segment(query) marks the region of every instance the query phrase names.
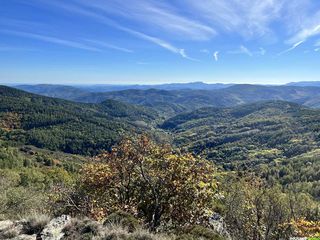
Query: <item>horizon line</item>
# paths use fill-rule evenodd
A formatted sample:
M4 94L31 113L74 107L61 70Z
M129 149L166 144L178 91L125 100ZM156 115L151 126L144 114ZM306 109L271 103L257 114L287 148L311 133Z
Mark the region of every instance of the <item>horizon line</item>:
M177 84L175 85L192 84L199 84L216 85L220 84L221 85L248 85L277 86L285 85L293 83L305 83L320 82L320 81L315 80L311 81L291 81L279 83L269 83L267 82L263 84L261 83L237 82L239 83L233 82L210 82L202 81L180 82L167 82L151 83L153 82L147 83L131 83L133 82L121 83L118 84L116 83L69 83L71 82L65 83L37 83L23 82L19 83L19 82L12 83L0 82L0 85L11 86L28 85L33 86L37 85L66 86L103 86L101 85L108 86L150 86L172 85Z

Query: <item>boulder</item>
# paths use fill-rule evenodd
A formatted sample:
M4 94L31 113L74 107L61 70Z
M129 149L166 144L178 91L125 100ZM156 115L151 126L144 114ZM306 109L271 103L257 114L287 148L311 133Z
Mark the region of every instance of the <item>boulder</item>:
M4 220L6 221L0 221L0 232L1 232L11 227L12 225L13 227L14 222L9 220Z
M52 219L49 223L43 230L40 235L41 239L44 240L60 240L64 235L64 233L62 231L66 225L68 225L71 221L71 217L66 215L63 215L60 217Z

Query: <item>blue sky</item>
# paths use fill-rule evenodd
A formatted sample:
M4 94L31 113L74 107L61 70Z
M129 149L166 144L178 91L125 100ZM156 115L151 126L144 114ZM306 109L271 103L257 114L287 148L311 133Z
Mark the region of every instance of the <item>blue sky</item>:
M80 84L101 83L124 84L130 83L149 84L171 82L183 82L200 81L204 82L278 84L294 81L320 81L320 1L316 0L167 0L160 1L152 0L0 0L0 83L39 83Z

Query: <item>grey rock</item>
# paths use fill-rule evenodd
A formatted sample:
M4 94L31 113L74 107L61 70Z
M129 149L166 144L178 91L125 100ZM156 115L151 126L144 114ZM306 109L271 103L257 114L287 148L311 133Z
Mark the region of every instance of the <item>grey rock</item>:
M210 219L210 224L213 229L220 235L224 237L225 239L230 240L232 239L230 233L228 232L226 224L223 217L220 214L216 213L212 215Z
M5 239L22 240L26 239L27 240L31 239L35 239L35 236L25 235L21 235L22 233L24 221L15 221L15 222L8 220L4 221L1 221L0 224L0 239Z
M11 227L12 225L13 227L14 222L9 220L5 220L7 221L0 221L0 232L1 232Z
M23 234L21 235L20 235L16 237L11 239L12 240L35 240L37 239L36 235L27 235Z
M64 235L63 231L62 233L63 228L71 222L71 217L66 215L63 215L60 217L52 219L49 223L40 234L42 240L61 240Z

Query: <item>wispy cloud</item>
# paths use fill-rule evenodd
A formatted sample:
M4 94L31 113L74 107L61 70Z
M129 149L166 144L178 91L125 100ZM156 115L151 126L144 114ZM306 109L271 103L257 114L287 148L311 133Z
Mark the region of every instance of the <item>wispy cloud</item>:
M22 37L29 38L45 42L53 43L54 44L66 46L68 47L80 49L90 51L100 51L100 49L93 47L87 45L79 42L72 41L59 38L50 36L43 35L32 33L22 32L18 31L6 30L1 30L0 32L3 33L18 36Z
M219 51L215 51L213 55L215 61L218 61L219 59Z
M177 54L186 59L193 60L197 60L190 57L186 54L184 49L179 48L164 40L157 37L151 36L149 35L122 25L118 23L110 18L104 15L80 6L63 2L64 3L53 1L49 3L46 2L49 6L59 8L72 13L77 14L88 17L102 24L104 24L125 32L137 37L153 43L173 53Z
M64 10L77 17L81 16L88 18L88 20L114 28L154 44L188 60L197 60L185 54L187 49L177 46L182 41L206 41L216 37L229 35L244 38L248 46L247 40L258 39L260 44L264 44L266 39L280 39L283 43L288 44L287 49L279 54L283 54L293 50L302 43L315 36L320 34L320 13L316 0L223 0L219 1L213 0L178 0L174 1L140 0L123 1L115 0L72 0L68 1L60 0L43 1L39 0L20 0L38 7L47 7L47 10ZM267 53L263 47L258 50L251 50L243 46L236 50L227 52L233 54L244 54L248 56L263 56ZM94 39L91 43L98 48L107 48L130 53L130 49L106 43L100 39ZM11 21L11 25L18 25L24 22ZM201 52L210 55L210 51L202 48Z
M197 61L196 59L189 57L186 53L185 49L178 48L168 42L165 41L159 38L153 37L145 34L128 28L122 27L119 26L119 28L138 37L151 42L173 53L177 54L186 59L190 60Z
M263 1L259 0L223 0L219 1L209 0L180 0L181 6L189 9L190 14L196 16L201 20L204 20L220 34L224 32L232 34L238 34L247 40L252 38L261 39L268 39L268 41L275 42L280 39L288 44L292 45L300 41L305 41L312 37L320 34L320 13L318 1L314 0L267 0Z
M293 46L279 53L278 55L282 55L289 52L293 50L305 42L305 40L301 40L303 41L300 41L292 45Z
M290 39L289 38L288 43L299 42L303 42L310 38L311 37L315 36L320 34L320 21L319 19L319 24L310 28L304 28L300 31L294 36Z
M169 4L164 1L148 0L131 0L129 5L126 1L110 0L106 1L98 0L77 0L76 2L93 9L100 11L105 14L111 16L115 15L118 17L129 19L139 24L150 26L157 31L161 30L174 36L179 36L179 38L198 40L208 40L217 34L215 30L210 26L202 22L200 22L178 13L179 9L175 8L173 4Z
M266 54L267 50L261 47L257 50L251 50L245 46L243 45L241 45L238 49L229 51L226 53L231 54L241 54L246 55L250 57L257 56L264 56Z
M99 47L111 49L123 52L129 53L133 53L133 50L121 47L111 44L101 41L89 39L85 39L85 41L95 45Z
M216 36L226 33L239 34L245 39L266 37L272 39L277 39L279 34L278 30L274 24L281 25L281 31L287 30L287 37L290 44L300 41L319 33L319 21L320 11L316 9L318 8L316 0L231 0L222 0L218 1L214 0L178 0L174 1L142 0L121 1L117 0L74 0L70 1L56 0L45 1L39 0L20 0L30 4L35 1L37 6L46 5L60 7L60 9L70 10L93 17L94 14L102 16L105 18L116 19L123 23L128 22L134 26L145 29L145 33L154 36L164 35L181 40L209 40Z
M285 18L285 23L290 31L290 36L285 43L292 45L298 42L303 41L307 41L315 36L320 34L320 15L319 2L316 0L304 0L306 1L293 0L291 1L287 0L287 9L288 9L286 14L284 14Z
M179 53L183 58L193 61L197 61L197 62L200 60L191 57L187 55L186 51L184 50L186 49L179 49Z
M253 55L253 53L246 47L242 45L239 47L239 49L231 51L228 51L229 54L242 54L252 57Z
M239 34L246 38L257 37L270 34L273 32L269 24L279 17L283 4L284 0L270 0L266 1L256 0L241 0L223 1L203 0L199 1L193 0L185 0L182 2L190 9L190 13L201 17L210 22L211 25L220 30Z
M251 57L253 56L253 53L246 47L242 45L241 47L240 45L240 51L239 49L240 53L241 53L245 54Z

